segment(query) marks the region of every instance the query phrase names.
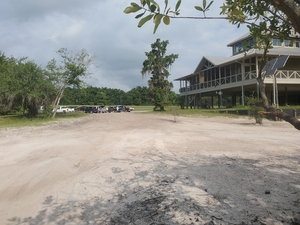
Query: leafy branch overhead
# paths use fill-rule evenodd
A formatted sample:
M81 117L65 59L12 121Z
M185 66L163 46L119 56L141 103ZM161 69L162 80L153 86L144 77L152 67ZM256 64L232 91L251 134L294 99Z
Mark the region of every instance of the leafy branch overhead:
M242 24L246 24L252 33L259 32L270 32L280 37L286 36L291 34L293 29L300 34L300 13L299 0L287 0L283 1L273 0L226 0L220 7L220 15L224 16L210 17L206 16L206 13L210 8L214 1L207 2L206 0L202 0L202 6L194 6L195 9L203 14L202 16L179 16L180 14L181 0L178 0L173 10L169 5L169 0L164 0L164 7L160 7L160 4L153 0L140 0L139 4L132 2L123 12L127 14L134 13L139 13L134 17L139 20L138 27L142 27L148 21L152 20L154 24L154 34L163 20L164 25L169 25L171 19L179 18L184 19L223 19L227 20L231 23L237 25L238 27Z
M140 4L135 3L131 1L131 5L125 8L124 13L128 14L132 13L136 13L142 11L142 12L135 16L136 19L140 19L138 25L138 27L142 27L145 23L151 20L153 20L154 26L154 33L153 31L154 34L163 20L164 25L169 25L170 23L170 19L173 18L193 18L191 17L179 17L180 13L181 0L178 0L175 6L175 9L173 9L167 4L169 4L168 0L164 0L164 6L162 12L160 6L156 1L152 0L140 0ZM205 12L208 11L213 2L212 0L208 5L206 1L207 0L203 0L202 6L195 6L195 9L199 11L203 12L203 17L192 17L195 19L205 18L210 19L206 17ZM222 18L220 19L224 19L226 18Z

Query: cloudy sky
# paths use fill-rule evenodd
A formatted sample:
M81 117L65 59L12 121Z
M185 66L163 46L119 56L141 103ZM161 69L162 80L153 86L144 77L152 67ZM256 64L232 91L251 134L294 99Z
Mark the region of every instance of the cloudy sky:
M27 57L43 67L53 58L60 59L56 51L63 47L73 51L78 51L85 49L92 55L96 56L95 64L98 68L93 68L93 73L87 81L91 86L121 89L127 91L137 86L147 86L148 77L143 78L141 74L142 64L145 59L145 52L151 51L151 45L158 37L162 40L170 40L167 49L167 54L179 54L179 57L172 66L170 80L186 75L194 71L197 65L203 56L231 56L231 49L226 45L246 33L247 29L243 27L239 29L225 21L219 20L201 20L173 19L169 26L161 25L153 35L153 23L149 22L141 28L137 28L138 21L133 14L124 14L123 10L133 2L139 2L139 0L2 0L0 11L0 51L4 52L6 56ZM193 7L201 4L202 0L183 0L181 6L181 16L202 16ZM206 16L219 16L219 8L223 1L217 0ZM178 92L179 82L174 82L174 91ZM169 5L174 7L176 0L169 0ZM164 0L157 0L158 3L164 3Z

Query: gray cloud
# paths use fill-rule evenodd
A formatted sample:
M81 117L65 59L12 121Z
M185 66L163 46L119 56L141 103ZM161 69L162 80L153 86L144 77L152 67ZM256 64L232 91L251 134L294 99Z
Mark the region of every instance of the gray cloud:
M98 68L93 70L93 75L86 81L94 86L116 88L127 91L137 86L146 86L148 77L143 78L140 72L142 68L142 63L145 59L145 52L150 51L151 44L158 38L162 40L169 40L168 53L179 54L179 58L174 62L171 72L170 80L193 72L203 55L209 55L230 56L231 50L225 45L247 32L246 28L239 29L223 20L193 20L173 19L170 26L161 25L155 35L152 34L153 30L152 22L146 24L141 28L137 28L138 20L134 19L134 15L127 15L123 13L124 8L129 5L131 1L105 0L63 0L21 0L4 0L1 5L0 12L0 50L9 56L20 57L27 56L38 64L44 67L51 58L58 58L56 51L63 47L76 51L84 48L91 54L95 54L97 58L95 62ZM193 6L199 4L199 0L191 0L182 2L182 15L199 15ZM219 15L219 5L215 5L208 14L215 16ZM174 81L174 91L178 91L179 84ZM177 1L169 1L171 5L175 5ZM162 3L165 1L157 1Z

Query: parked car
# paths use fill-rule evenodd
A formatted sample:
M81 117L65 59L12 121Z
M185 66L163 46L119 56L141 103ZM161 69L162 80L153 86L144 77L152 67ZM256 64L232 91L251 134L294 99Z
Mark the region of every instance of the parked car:
M123 106L123 111L126 112L130 112L134 110L134 108L130 108L130 107Z
M116 110L114 111L118 112L122 112L123 110L123 105L117 105L116 108Z
M84 112L87 113L93 113L93 109L94 111L93 107L85 107Z
M76 111L83 111L84 113L86 106L80 106L76 108Z
M125 105L119 105L116 107L116 111L119 112L130 112L134 109L132 108L126 107Z
M101 113L106 113L107 111L108 110L104 107L101 107Z
M107 110L107 112L112 113L110 112L115 112L115 110L116 110L114 106L109 106Z
M93 107L92 112L95 113L101 113L101 107L97 106L95 107Z
M69 108L68 108L65 106L58 106L56 110L56 113L65 113L69 112Z
M68 112L75 112L75 107L71 106L67 108L69 109Z

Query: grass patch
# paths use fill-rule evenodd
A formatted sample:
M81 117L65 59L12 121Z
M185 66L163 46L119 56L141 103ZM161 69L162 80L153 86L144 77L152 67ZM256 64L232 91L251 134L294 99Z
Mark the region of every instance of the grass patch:
M238 110L247 110L249 109L245 107L236 109L237 108L231 109L181 109L180 107L174 106L169 106L165 107L165 111L153 111L153 106L133 106L134 110L134 111L139 112L148 113L172 115L174 116L174 120L176 120L176 117L181 116L207 116L211 117L218 116L230 117L234 118L241 117L241 115L237 115L236 112ZM244 116L248 117L248 114Z
M173 115L174 115L175 112L178 116L206 116L213 117L218 116L231 117L236 118L242 116L235 113L229 113L229 111L227 110L209 109L181 109L179 106L175 111L173 106L169 109L167 106L166 111L162 112L163 113ZM237 111L235 110L231 110L235 112Z
M39 126L54 122L60 119L68 119L81 117L86 116L86 114L81 112L75 112L73 113L62 114L58 114L57 113L56 118L50 118L46 116L40 115L38 117L34 118L29 118L25 116L19 115L12 115L0 116L0 128L18 127L31 126Z

